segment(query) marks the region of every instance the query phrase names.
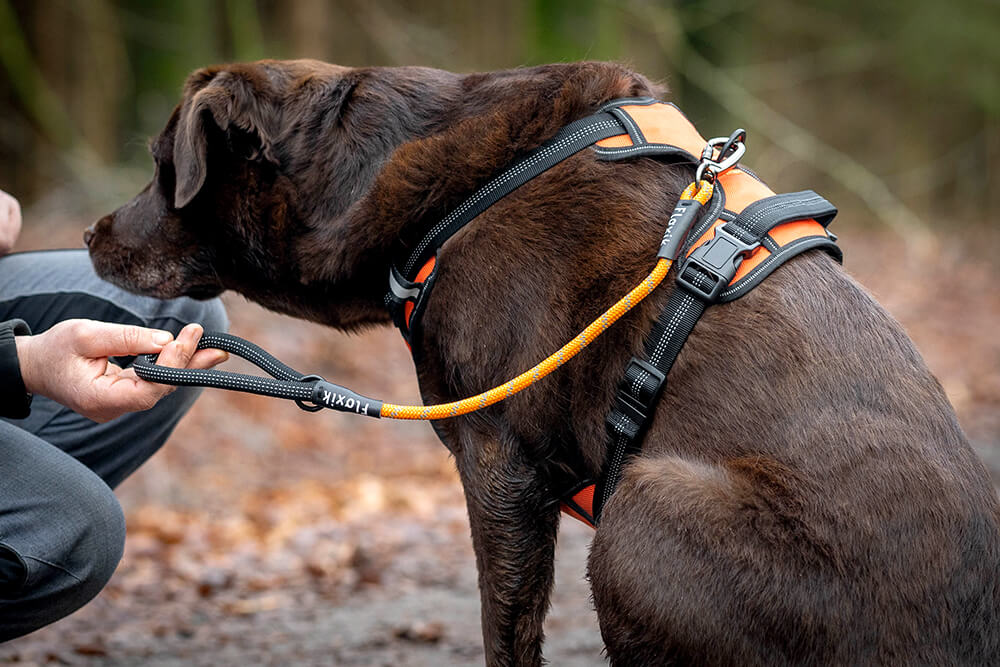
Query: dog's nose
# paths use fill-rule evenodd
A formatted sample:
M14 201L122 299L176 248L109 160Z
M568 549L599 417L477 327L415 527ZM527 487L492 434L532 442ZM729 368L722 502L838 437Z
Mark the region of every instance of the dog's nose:
M92 240L96 233L96 224L92 224L84 230L83 238L85 245L89 247Z

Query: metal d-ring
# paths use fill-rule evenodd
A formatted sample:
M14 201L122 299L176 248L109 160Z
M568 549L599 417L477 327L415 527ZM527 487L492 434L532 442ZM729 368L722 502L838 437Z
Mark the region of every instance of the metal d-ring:
M299 408L308 412L316 412L322 410L325 406L317 404L306 404L303 399L296 398L295 401ZM326 381L321 376L314 374L307 375L304 375L297 380L298 382L302 382L317 381L315 382Z

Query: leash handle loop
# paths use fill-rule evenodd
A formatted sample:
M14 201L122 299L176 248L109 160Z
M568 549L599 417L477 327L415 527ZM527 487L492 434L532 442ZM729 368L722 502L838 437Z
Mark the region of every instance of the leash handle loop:
M312 383L303 381L307 376L287 366L253 343L229 334L218 332L206 332L200 340L196 349L216 348L229 352L246 360L268 373L271 377L258 376L212 369L185 369L163 366L156 363L158 355L152 354L138 355L132 364L137 376L144 380L180 386L203 386L241 391L275 397L308 400L311 396Z
M207 332L201 337L197 349L213 348L223 350L247 360L276 379L288 381L296 381L323 380L320 376L304 374L288 366L263 349L251 342L233 335L221 332Z
M321 376L304 374L286 365L258 346L242 338L222 332L209 332L204 334L197 345L197 349L213 348L223 350L246 360L272 376L267 377L209 369L182 369L163 366L156 363L158 355L138 355L132 364L137 376L148 381L179 386L193 386L217 388L293 400L301 409L312 412L326 408L380 418L381 403L324 380Z

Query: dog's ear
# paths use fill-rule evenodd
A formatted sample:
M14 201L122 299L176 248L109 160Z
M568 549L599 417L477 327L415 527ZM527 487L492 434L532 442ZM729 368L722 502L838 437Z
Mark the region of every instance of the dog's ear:
M228 137L229 147L243 157L251 159L261 156L272 161L273 131L274 121L272 108L263 98L266 93L260 84L244 73L209 69L198 71L190 77L186 85L174 140L173 157L176 179L174 202L175 208L184 208L198 193L206 181L209 138L214 125Z

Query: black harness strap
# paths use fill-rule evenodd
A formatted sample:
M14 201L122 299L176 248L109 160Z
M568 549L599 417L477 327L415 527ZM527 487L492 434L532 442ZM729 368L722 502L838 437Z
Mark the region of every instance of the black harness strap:
M491 180L435 225L409 254L400 270L394 265L390 267L390 291L386 297L386 303L395 323L412 347L418 334L416 324L437 271L420 283L414 282L416 272L432 257L445 242L472 220L498 201L535 177L588 146L602 139L622 134L627 129L617 117L605 110L574 122L564 127L552 138ZM406 301L414 302L413 313L408 319L405 314Z
M767 234L776 226L789 222L812 218L826 228L838 211L827 200L811 191L772 196L753 203L731 220L717 227L713 237L693 250L681 264L676 275L676 285L644 345L644 359L632 357L619 384L613 409L605 420L611 443L594 495L593 518L595 525L620 480L624 461L641 449L642 441L665 385L667 376L695 325L710 305L735 299L752 289L787 259L810 248L823 247L840 260L840 251L829 236L804 237L781 248L734 285L730 285L743 259L771 238ZM691 234L688 243L694 243L700 236Z
M556 135L506 169L472 194L460 205L435 225L407 255L401 266L391 265L389 273L389 288L385 302L395 324L416 355L419 335L419 321L437 274L436 266L423 280L417 281L416 274L453 235L491 206L527 182L585 148L607 138L628 133L635 145L632 151L640 150L643 155L675 156L694 161L689 153L671 145L647 143L635 122L618 107L628 104L646 105L660 103L652 98L625 98L606 103L597 113L578 120L560 129ZM597 149L601 159L620 159L626 156L620 149ZM412 303L412 311L407 315L406 303Z

